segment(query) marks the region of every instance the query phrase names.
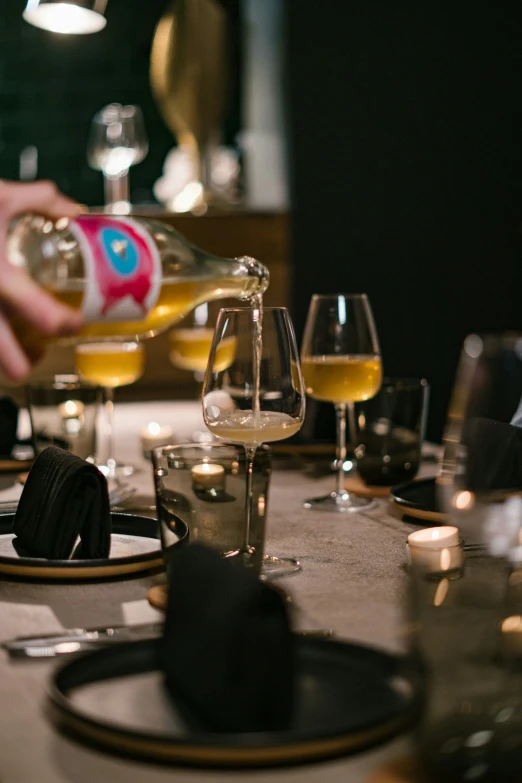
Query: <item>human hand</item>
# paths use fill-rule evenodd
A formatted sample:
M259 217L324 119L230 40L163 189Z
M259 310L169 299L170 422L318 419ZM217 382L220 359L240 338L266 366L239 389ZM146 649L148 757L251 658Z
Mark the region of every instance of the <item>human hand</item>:
M7 233L10 220L17 215L32 212L55 218L66 217L75 218L83 211L79 205L59 192L54 183L43 181L24 183L0 181L0 367L11 381L20 382L27 376L33 363L40 357L40 351L23 347L17 339L10 324L10 319L15 317L24 321L44 336L67 336L75 333L84 325L81 313L59 302L35 283L26 272L10 264L7 259L6 248Z

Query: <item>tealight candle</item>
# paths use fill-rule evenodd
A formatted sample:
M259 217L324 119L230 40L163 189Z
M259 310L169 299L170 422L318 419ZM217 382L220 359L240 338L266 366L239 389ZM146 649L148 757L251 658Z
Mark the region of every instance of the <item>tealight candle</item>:
M420 566L431 572L438 573L454 570L460 568L463 562L463 553L460 545L458 528L451 526L445 526L419 530L412 533L408 536L407 553L409 562L413 565Z
M152 450L158 447L168 445L173 438L173 431L171 427L166 425L161 425L156 422L150 422L146 428L142 429L140 435L143 454L148 459Z
M59 412L63 419L69 419L80 418L84 413L85 407L82 401L78 400L67 400L59 405Z
M218 491L224 489L225 481L225 471L222 465L204 462L196 465L192 469L192 480L195 489L202 490L214 490Z

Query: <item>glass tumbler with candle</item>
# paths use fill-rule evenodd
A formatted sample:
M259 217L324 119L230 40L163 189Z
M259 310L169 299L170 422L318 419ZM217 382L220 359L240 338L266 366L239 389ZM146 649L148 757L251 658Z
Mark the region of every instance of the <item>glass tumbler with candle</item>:
M420 562L410 565L411 648L428 676L424 714L416 733L416 748L427 781L519 781L522 774L522 346L522 334L484 336L470 335L464 342L450 405L444 437L445 445L443 467L437 480L440 503L465 543L463 569L454 573L435 573Z
M58 375L31 383L26 386L26 392L34 445L36 455L51 444L68 450L83 459L91 458L96 452L96 420L103 392L103 388L81 381L78 376L72 375Z
M244 449L240 445L216 443L205 444L193 443L162 447L152 450L157 507L163 548L168 565L168 551L176 532L176 523L179 518L189 527L191 541L197 541L213 548L224 557L237 559L241 564L245 564L245 555L243 546L245 497L247 463ZM256 572L260 572L263 553L271 464L270 448L262 446L256 452L252 469L252 513L250 523L250 548L246 564Z
M134 466L126 463L117 463L115 456L114 399L114 389L121 386L131 384L140 378L143 373L144 365L144 353L143 346L138 342L103 342L81 344L76 347L76 368L81 378L103 386L105 393L105 423L107 439L106 450L107 454L105 458L96 457L96 466L109 478L116 478L120 476L131 476L135 470Z

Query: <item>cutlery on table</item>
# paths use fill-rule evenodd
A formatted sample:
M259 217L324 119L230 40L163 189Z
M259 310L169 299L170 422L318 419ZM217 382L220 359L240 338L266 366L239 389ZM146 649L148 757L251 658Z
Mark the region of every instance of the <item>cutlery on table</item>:
M155 622L131 625L124 625L86 629L72 629L53 634L37 636L19 637L3 643L2 646L12 658L29 660L33 659L46 659L68 654L74 654L129 641L138 641L157 638L162 634L163 624ZM331 638L335 635L332 629L298 631L296 635L310 637Z

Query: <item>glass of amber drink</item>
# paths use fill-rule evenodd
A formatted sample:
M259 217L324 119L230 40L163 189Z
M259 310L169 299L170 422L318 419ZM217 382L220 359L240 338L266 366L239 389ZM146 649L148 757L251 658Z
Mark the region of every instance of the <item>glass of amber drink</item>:
M337 294L333 295L313 295L308 313L301 354L301 366L307 393L315 399L334 403L337 417L337 436L339 457L336 489L328 495L306 500L303 507L335 512L354 512L375 505L374 499L357 497L347 492L344 487L347 421L349 425L351 438L355 440L356 433L354 403L370 399L378 392L382 383L382 363L377 333L369 301L365 294L348 295Z
M120 476L131 476L136 469L131 465L118 463L115 458L114 417L114 389L121 386L132 384L142 376L144 367L144 350L142 344L134 342L113 342L89 343L81 344L76 347L76 370L82 379L88 381L104 388L105 405L106 415L105 419L106 433L106 456L100 461L96 458L96 466L109 478L116 478Z

